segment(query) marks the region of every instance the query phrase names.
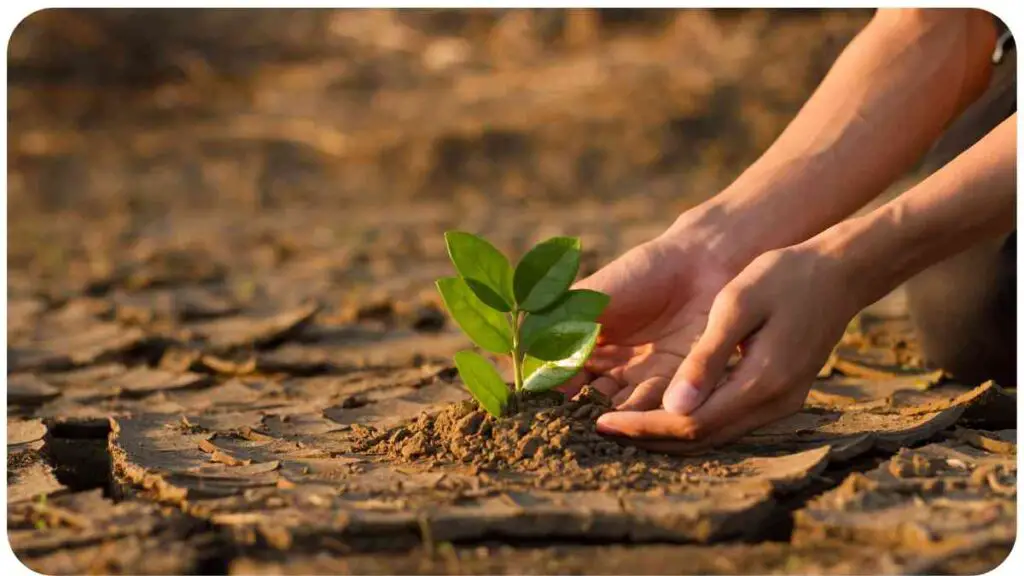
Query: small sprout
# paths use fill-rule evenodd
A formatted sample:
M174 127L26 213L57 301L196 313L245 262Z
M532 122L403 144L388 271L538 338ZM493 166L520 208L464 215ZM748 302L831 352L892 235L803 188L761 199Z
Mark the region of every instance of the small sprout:
M448 253L459 276L437 280L437 286L448 312L475 345L488 352L507 355L512 359L515 393L542 392L563 384L580 370L595 347L600 331L597 321L609 302L609 296L596 291L569 289L579 272L581 244L578 238L556 237L541 243L528 252L514 269L506 257L486 240L465 232L452 231L445 234ZM482 356L472 351L461 351L455 355L455 363L461 378L481 407L496 417L503 414L513 394L494 366Z

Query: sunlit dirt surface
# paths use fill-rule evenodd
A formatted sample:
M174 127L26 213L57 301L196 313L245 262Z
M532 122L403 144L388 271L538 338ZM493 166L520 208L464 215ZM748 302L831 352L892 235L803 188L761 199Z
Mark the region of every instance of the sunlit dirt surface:
M772 140L870 13L846 12L453 13L449 12L50 12L35 14L12 39L9 117L8 420L8 538L20 559L42 573L982 573L1002 562L1014 541L1016 513L1015 383L959 383L923 364L901 306L879 307L857 319L822 372L802 412L716 452L684 458L643 453L601 438L592 431L600 399L533 408L513 425L495 423L468 404L449 360L468 344L441 312L432 281L450 272L441 234L454 227L482 234L515 258L537 240L561 233L583 238L584 275L665 228L679 211L715 192Z

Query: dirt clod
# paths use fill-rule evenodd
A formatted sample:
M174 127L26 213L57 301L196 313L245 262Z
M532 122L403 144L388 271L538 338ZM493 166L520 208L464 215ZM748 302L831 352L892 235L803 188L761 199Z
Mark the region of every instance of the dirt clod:
M458 429L461 434L469 436L475 434L479 429L484 420L484 414L478 411L476 411L465 416L459 420Z
M418 433L407 441L403 443L401 450L403 457L408 458L412 458L424 454L427 450L427 441L422 433Z

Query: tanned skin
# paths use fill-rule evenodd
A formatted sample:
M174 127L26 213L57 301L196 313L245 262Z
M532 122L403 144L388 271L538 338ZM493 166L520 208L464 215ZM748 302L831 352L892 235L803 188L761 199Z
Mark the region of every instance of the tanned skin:
M603 338L583 373L563 389L571 395L587 382L611 397L618 410L598 420L599 432L630 438L650 449L684 453L725 443L799 410L817 373L853 315L918 272L981 241L1004 236L1015 229L1016 114L966 152L892 202L862 216L846 219L884 191L928 150L949 123L986 89L997 32L989 14L974 10L882 9L840 56L824 80L776 142L728 188L706 202L682 214L660 237L634 248L578 285L608 293L612 301L602 318ZM738 365L727 373L725 367L738 348L743 352Z

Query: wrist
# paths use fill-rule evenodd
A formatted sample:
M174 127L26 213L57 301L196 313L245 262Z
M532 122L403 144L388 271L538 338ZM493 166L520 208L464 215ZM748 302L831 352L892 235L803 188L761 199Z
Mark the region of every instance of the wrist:
M839 284L854 308L858 310L868 306L881 298L901 284L904 278L906 250L901 245L899 230L886 211L877 211L870 214L849 219L834 226L802 244L835 264Z
M780 190L764 181L757 185L748 184L753 179L742 177L731 186L712 198L682 213L658 240L676 246L699 246L709 257L728 269L737 273L766 251L793 245L807 238L802 231L805 227L794 222L792 214L783 214L786 203L779 201Z
M758 248L756 235L737 223L742 219L739 212L743 209L717 196L682 213L665 232L661 234L657 241L664 246L693 253L696 251L726 270L736 274L740 271L763 251Z

